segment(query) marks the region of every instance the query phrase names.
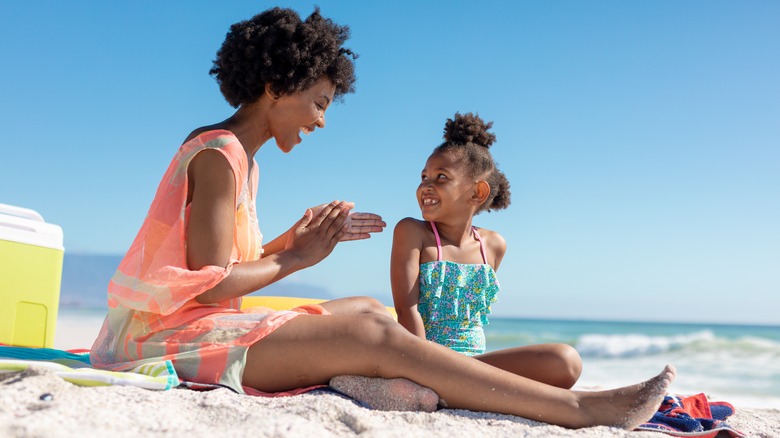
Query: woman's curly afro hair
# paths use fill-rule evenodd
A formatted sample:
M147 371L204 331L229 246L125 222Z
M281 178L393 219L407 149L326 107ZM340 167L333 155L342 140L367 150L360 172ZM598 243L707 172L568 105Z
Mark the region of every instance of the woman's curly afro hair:
M466 170L468 175L476 180L484 180L490 185L490 193L487 200L476 212L506 209L510 204L510 186L505 174L498 169L489 150L491 146L496 140L496 136L489 131L493 123L484 121L477 115L470 113L462 114L456 112L455 117L446 121L444 131L444 142L434 150L434 154L439 153L450 153L457 154L461 164Z
M358 56L341 45L349 38L349 27L335 24L332 20L322 17L318 7L304 22L295 11L276 7L261 13L250 19L232 25L209 73L217 80L222 94L230 105L234 107L255 102L261 97L267 83L274 94L283 95L305 90L324 77L329 78L336 88L335 96L341 97L345 94L354 92L355 74L353 61Z

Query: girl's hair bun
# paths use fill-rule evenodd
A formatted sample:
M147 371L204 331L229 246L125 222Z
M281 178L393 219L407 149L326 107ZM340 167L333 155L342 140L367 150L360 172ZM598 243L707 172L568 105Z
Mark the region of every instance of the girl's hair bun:
M456 113L453 119L448 119L445 125L444 132L444 139L446 143L464 144L471 143L488 148L495 142L496 136L492 133L488 131L492 126L494 122L486 122L477 115L469 112L465 114Z

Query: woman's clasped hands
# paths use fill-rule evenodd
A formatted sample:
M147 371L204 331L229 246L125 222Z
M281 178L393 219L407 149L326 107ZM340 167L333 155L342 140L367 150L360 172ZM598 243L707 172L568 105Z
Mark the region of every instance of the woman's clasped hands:
M309 266L317 263L329 255L339 242L346 241L369 239L372 233L382 232L386 226L381 216L372 213L352 212L355 203L344 201L334 201L307 209L302 218L291 228L285 249L293 252Z

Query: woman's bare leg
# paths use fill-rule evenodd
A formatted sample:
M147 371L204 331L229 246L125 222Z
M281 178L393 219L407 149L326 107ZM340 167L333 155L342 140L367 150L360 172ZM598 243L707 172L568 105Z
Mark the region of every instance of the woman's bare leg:
M392 378L403 377L434 390L447 407L489 412L506 413L573 428L599 425L609 425L630 429L649 419L659 406L675 373L673 368L667 368L657 376L643 383L610 391L588 392L571 391L551 386L496 368L415 336L391 319L370 313L361 315L329 316L302 315L288 322L249 349L242 383L263 391L278 391L325 383L335 376L346 375Z
M387 379L375 377L371 378L353 375L343 375L335 377L329 381L329 386L367 404L376 410L401 411L413 411L432 412L437 409L439 400L438 395L433 391L404 378ZM377 300L369 297L348 297L320 303L323 307L334 315L350 315L372 313L392 318L391 314L383 304Z
M578 380L582 371L582 361L577 351L572 347L566 344L540 344L500 350L476 356L476 359L496 367L524 377L554 386L567 389L571 388Z

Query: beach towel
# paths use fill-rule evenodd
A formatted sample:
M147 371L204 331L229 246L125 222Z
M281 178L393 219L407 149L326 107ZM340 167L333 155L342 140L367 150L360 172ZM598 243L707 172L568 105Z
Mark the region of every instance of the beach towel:
M5 372L23 371L31 367L43 368L54 372L54 374L67 381L80 386L98 386L121 385L134 386L154 390L167 390L177 386L181 383L170 361L164 361L142 365L127 372L119 372L96 369L91 366L88 351L80 353L54 349L4 346L0 345L0 373Z
M182 380L177 374L170 360L144 364L129 371L111 371L93 368L90 362L89 349L69 350L69 351L45 348L17 347L0 344L0 373L22 371L27 369L31 366L50 370L65 380L80 386L102 386L117 385L134 386L154 390L166 390L176 387L202 391L224 388L237 392L229 386ZM292 396L316 390L329 391L328 385L314 385L308 387L273 393L264 392L244 386L244 393L248 395L266 397Z
M640 425L636 430L654 431L663 432L670 435L685 437L689 436L713 438L722 431L732 437L744 437L744 434L732 428L725 422L726 418L732 415L735 411L733 406L726 402L710 402L704 393L691 396L681 396L667 395L658 410L649 421Z

